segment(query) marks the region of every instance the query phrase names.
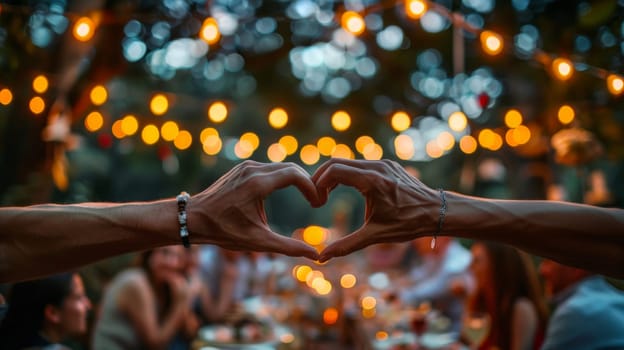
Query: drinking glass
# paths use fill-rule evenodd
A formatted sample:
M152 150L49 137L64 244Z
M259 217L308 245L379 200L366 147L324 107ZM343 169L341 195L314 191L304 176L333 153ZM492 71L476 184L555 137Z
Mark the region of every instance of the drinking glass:
M470 342L470 349L478 349L487 337L489 333L491 325L490 316L484 312L469 312L463 317L462 330L463 337Z

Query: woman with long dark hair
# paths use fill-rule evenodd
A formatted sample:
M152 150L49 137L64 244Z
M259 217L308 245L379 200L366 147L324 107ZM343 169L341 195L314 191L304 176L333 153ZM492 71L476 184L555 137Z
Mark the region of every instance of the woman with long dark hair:
M94 331L93 348L109 350L122 349L154 349L165 348L173 339L182 326L190 303L186 282L182 273L184 255L183 246L167 246L144 252L140 256L139 267L128 269L118 274L105 291L100 314Z
M12 286L8 296L9 308L6 316L0 326L0 342L2 349L8 350L30 348L41 348L51 345L60 343L70 337L85 334L87 330L87 313L91 307L91 303L85 294L84 286L80 277L77 273L65 273L45 278L18 283Z
M490 330L488 335L478 349L490 349L494 347L507 350L530 350L538 347L543 337L543 333L547 320L547 309L543 299L535 266L528 255L512 247L495 243L479 241L473 244L471 249L473 256L471 268L475 278L476 286L474 293L469 297L466 310L467 313L478 311L487 313L490 318Z

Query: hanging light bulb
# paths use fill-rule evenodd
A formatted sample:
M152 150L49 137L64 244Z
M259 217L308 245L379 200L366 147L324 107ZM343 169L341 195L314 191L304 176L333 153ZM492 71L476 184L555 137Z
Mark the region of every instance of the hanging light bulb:
M556 58L552 63L552 68L555 76L559 79L565 81L571 78L574 72L574 67L571 61L567 59L563 58Z
M75 23L72 31L74 38L82 42L86 42L90 40L94 36L95 30L95 23L91 18L87 17L81 17Z
M502 52L503 47L503 43L502 38L499 34L491 31L485 30L480 35L480 39L482 47L485 52L490 55L497 55Z
M342 28L347 31L354 35L358 35L364 32L366 28L364 20L360 14L356 12L352 11L347 11L342 15L341 20Z
M425 14L428 9L427 3L422 0L405 0L405 9L407 16L413 19L419 19Z
M616 96L621 94L624 89L624 79L620 76L614 74L610 74L607 78L607 87L611 94L616 95Z
M207 17L204 21L200 30L199 35L200 39L204 40L207 44L211 45L216 43L220 40L221 34L219 30L218 24L216 20L211 17Z

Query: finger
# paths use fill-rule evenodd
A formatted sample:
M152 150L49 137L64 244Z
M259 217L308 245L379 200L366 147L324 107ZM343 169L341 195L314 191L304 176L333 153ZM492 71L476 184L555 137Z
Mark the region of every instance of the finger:
M369 245L364 238L363 228L361 228L354 232L335 241L329 245L320 253L319 258L320 263L325 262L332 258L337 257L344 256L361 249Z
M356 168L364 169L368 167L373 163L372 161L358 160L354 160L342 158L331 158L322 164L315 172L311 177L313 182L316 182L332 165L337 164L341 164Z
M377 171L353 167L339 163L334 163L324 171L322 175L315 181L319 194L320 195L327 194L328 190L332 189L339 184L341 184L353 187L366 194L374 184L372 182L380 175Z
M271 231L271 239L266 241L266 249L269 251L295 257L303 256L312 260L318 260L319 255L316 249L302 241L287 237Z
M259 187L258 189L264 198L275 190L287 187L293 185L299 189L299 190L310 203L317 206L320 203L316 185L312 181L307 173L303 169L293 166L285 167L256 176L261 176L261 179L256 183Z

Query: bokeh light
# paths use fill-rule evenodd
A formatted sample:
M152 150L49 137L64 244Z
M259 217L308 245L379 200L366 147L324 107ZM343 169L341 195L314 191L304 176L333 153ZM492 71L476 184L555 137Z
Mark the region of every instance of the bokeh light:
M362 135L357 138L355 143L356 149L359 153L363 154L364 153L364 149L368 144L372 144L375 143L372 137L371 137L367 135Z
M321 137L317 142L317 145L319 153L324 156L331 156L336 146L336 142L334 138L327 136L323 136L325 137Z
M40 94L42 94L46 92L49 86L48 78L44 75L39 75L33 79L33 81L32 86L34 91Z
M496 33L491 31L485 30L480 35L480 39L482 47L485 52L490 55L497 55L502 52L503 48L503 41L501 36Z
M355 275L348 273L345 274L340 277L340 284L342 288L348 289L354 287L357 282L357 279Z
M148 124L143 128L141 133L141 137L144 143L148 145L152 145L159 141L160 136L158 127L152 124Z
M364 148L362 153L363 157L367 160L380 160L383 156L383 149L379 144L373 143L368 143Z
M559 79L563 81L569 80L572 76L574 72L574 67L571 61L567 59L563 58L558 58L552 61L552 69L555 76Z
M475 138L469 135L464 135L460 140L460 148L463 153L467 154L471 154L475 152L477 148L477 142Z
M179 127L177 123L173 121L168 121L164 123L163 124L160 130L162 138L166 141L171 141L175 140L178 135L179 131Z
M215 155L219 153L221 151L222 147L222 141L218 134L206 133L206 135L203 141L202 142L202 148L204 152L208 155Z
M286 126L288 122L288 115L286 111L283 109L278 107L271 110L268 117L269 124L274 128L276 129L280 129Z
M572 123L573 120L574 122L575 116L575 112L573 108L571 106L567 105L562 105L559 109L557 115L560 122L565 125Z
M272 162L280 162L284 160L286 158L287 154L286 149L281 144L277 143L273 143L268 147L267 151L267 155L268 159Z
M216 101L209 106L208 111L208 119L215 123L220 123L224 121L227 117L228 115L228 109L226 105L222 102L218 101Z
M394 113L391 118L391 125L394 130L398 132L401 132L407 129L411 126L411 119L409 115L405 112L401 111L397 111L399 112Z
M34 96L36 97L31 98L29 102L29 108L31 112L37 115L40 114L45 110L46 106L45 101L40 97L38 96Z
M0 89L0 104L7 106L8 105L12 102L13 98L13 94L10 89L6 88L2 88L4 89Z
M297 151L298 147L298 142L296 138L294 136L290 135L286 135L282 137L281 137L278 142L286 149L287 155L291 155L295 153Z
M318 148L314 145L306 145L301 148L300 153L300 158L303 163L307 165L312 165L316 164L319 160L320 158L320 154Z
M460 132L466 129L467 123L467 119L466 115L462 112L461 111L457 111L455 112L454 112L449 116L448 123L450 129L457 132Z
M129 136L134 135L138 130L139 125L138 123L138 119L133 115L127 115L122 118L120 122L120 126L121 130L124 135Z
M218 25L217 21L211 17L207 17L204 21L201 28L199 33L199 37L207 43L207 44L212 45L216 43L220 40L221 34Z
M93 87L90 93L90 97L91 101L95 106L99 106L104 104L107 100L108 96L108 93L105 87L101 85L95 85L97 86Z
M155 94L150 101L150 109L153 114L159 116L165 114L168 110L169 106L169 102L166 96L162 94Z
M610 74L607 78L607 86L609 91L614 95L620 95L624 89L624 79L620 76L614 74Z
M341 21L342 28L348 32L354 35L358 35L364 32L366 28L366 25L364 20L360 14L356 12L352 11L347 11L342 14Z
M422 17L426 12L428 7L426 2L423 0L405 0L405 10L408 17L414 19L418 19Z
M328 307L330 308L325 309L323 313L323 322L328 325L332 325L336 323L338 319L339 315L339 313L337 309L333 307Z
M103 126L104 120L103 116L98 111L94 111L90 113L89 113L85 119L84 122L85 127L88 131L93 132L100 130Z
M84 42L88 41L94 36L95 30L95 23L91 18L87 17L80 17L75 23L73 27L72 33L75 39L79 41Z
M504 119L505 123L508 128L515 128L522 124L523 120L522 114L516 109L509 109L505 114Z
M189 148L192 144L192 136L190 132L186 130L182 130L177 133L177 134L174 140L173 141L175 147L180 150L185 150Z
M341 111L337 111L332 115L331 119L331 123L333 128L338 131L344 131L348 129L350 127L351 123L351 118L349 114L347 112L340 110Z

